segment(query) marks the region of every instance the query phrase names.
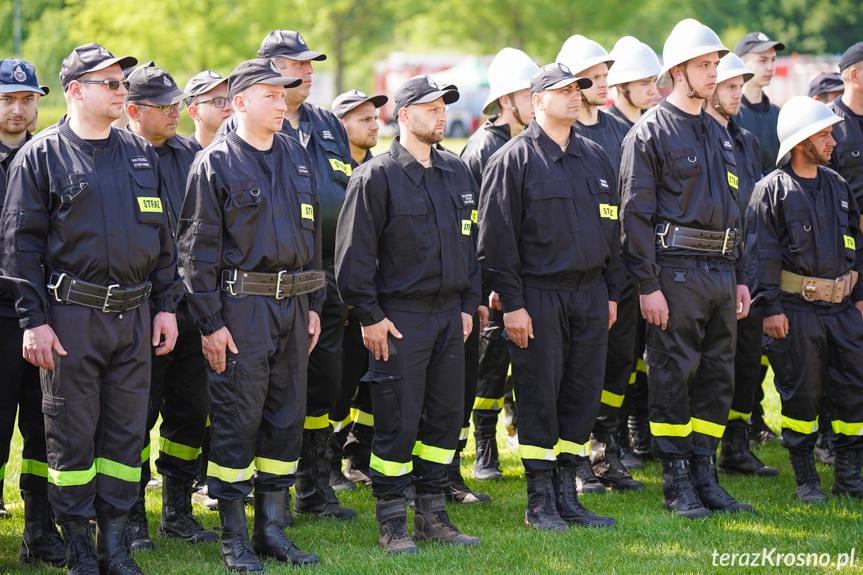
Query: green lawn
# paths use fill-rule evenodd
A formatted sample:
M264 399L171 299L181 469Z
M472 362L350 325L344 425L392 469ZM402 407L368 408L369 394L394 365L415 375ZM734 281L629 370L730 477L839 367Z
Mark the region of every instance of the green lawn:
M805 506L792 500L794 481L785 450L774 444L757 452L766 463L781 469L779 478L721 478L721 482L738 498L756 505L756 514L734 516L718 515L698 523L678 518L661 509L660 467L654 462L634 474L647 485L639 493L585 496L581 499L591 509L617 518L618 528L610 531L574 529L564 534L539 533L521 525L526 499L521 466L515 453L503 448L504 481L481 485L494 498L491 504L480 506L449 505L450 516L458 527L483 539L485 545L476 551L420 543L420 555L391 558L378 548L373 500L367 487L341 497L342 502L358 509L359 519L349 524L300 516L290 534L302 549L317 552L322 559L321 574L474 573L577 573L632 574L728 572L754 573L772 568L712 566L712 553L753 553L776 547L773 558L780 553L830 553L834 562L840 553L849 553L859 544L863 517L863 501L831 498L826 506ZM147 574L200 574L221 572L216 545L193 547L156 536L160 492L148 492L147 505L156 551L137 556ZM0 523L0 573L57 574L57 570L46 568L22 568L16 562L22 526L22 510L15 483L20 465L20 436L15 436L12 459L7 467L6 501L14 519ZM778 426L778 399L768 379L768 421L775 430ZM836 567L772 567L776 573L813 573L834 572ZM855 565L842 569L842 573L863 573L863 549L855 551ZM207 528L218 524L218 514L195 508ZM291 568L268 561L265 566L269 573L289 573ZM820 468L825 492L832 486L832 469ZM462 469L470 478L473 460L471 444Z

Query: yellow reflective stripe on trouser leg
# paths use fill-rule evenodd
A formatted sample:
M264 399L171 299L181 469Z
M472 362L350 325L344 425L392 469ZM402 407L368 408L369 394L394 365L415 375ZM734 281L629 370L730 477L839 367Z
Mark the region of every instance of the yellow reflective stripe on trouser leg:
M433 446L426 445L419 441L416 441L412 454L421 459L432 462L442 464L447 464L452 463L455 454L455 450L449 450Z
M411 473L413 468L413 461L409 461L405 463L394 462L381 459L372 452L370 459L370 468L374 469L385 476L395 477L405 475Z
M150 458L151 452L151 444L149 440L148 441L146 445L143 449L141 455L141 463L147 462Z
M605 390L602 390L601 399L601 403L611 406L611 407L620 408L624 400L624 395L615 394Z
M67 470L61 471L48 468L48 481L53 484L60 487L75 486L85 485L94 479L96 475L96 465L95 461L88 470L69 471Z
M499 411L503 408L504 399L503 397L497 398L485 398L477 396L474 403L473 408L475 410L488 410Z
M324 414L324 415L312 417L305 417L304 428L306 430L315 430L324 429L329 427L329 414Z
M810 434L818 432L818 418L813 421L804 421L791 418L783 414L781 417L781 428L788 429L803 434Z
M250 463L245 469L223 467L211 460L208 463L207 474L220 480L231 483L243 481L252 479L255 467L254 462Z
M288 462L260 457L256 457L254 463L255 468L259 471L264 473L268 473L276 475L290 475L295 473L297 468L297 461Z
M589 456L590 450L590 443L580 444L560 439L556 447L556 454L568 454L580 456Z
M338 432L344 429L352 422L352 418L350 412L347 417L340 421L329 420L330 425L332 425L334 432Z
M635 383L636 379L636 371L633 371L630 375L628 383L631 385Z
M460 433L459 440L466 440L468 437L470 427L465 427L463 428L462 428Z
M744 413L731 409L730 408L728 419L730 421L737 420L741 420L748 421L751 416L751 413Z
M103 475L113 477L128 482L139 483L141 479L141 466L134 467L130 466L104 458L96 458L95 461L96 472Z
M552 448L547 448L532 446L521 443L519 445L519 454L522 459L530 459L552 461L557 461L557 456L560 452L560 442Z
M356 408L351 408L350 412L352 421L355 423L369 427L373 427L374 423L374 415L360 410Z
M837 420L832 420L832 427L835 433L850 436L858 436L863 435L863 422L859 422L849 423ZM23 473L23 466L22 471Z
M163 437L159 437L159 450L166 455L187 461L195 461L202 452L202 448L195 448L171 441Z
M21 466L21 474L29 474L44 477L48 477L48 466L46 462L29 459L22 459ZM3 475L4 466L0 468L0 477L4 476Z
M650 421L650 430L652 435L657 436L686 437L690 435L693 430L691 422L684 424L679 424L659 423Z
M645 363L643 359L638 359L636 366L636 371L639 372L646 373L647 369L646 363Z
M764 367L769 367L770 365L767 355L762 355L761 358L761 365Z
M722 438L726 426L696 418L691 418L691 427L693 432L699 433L718 438Z

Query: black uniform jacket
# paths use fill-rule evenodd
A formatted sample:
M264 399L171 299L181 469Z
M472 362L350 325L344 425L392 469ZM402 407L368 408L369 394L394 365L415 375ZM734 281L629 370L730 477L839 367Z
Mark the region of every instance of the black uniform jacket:
M196 155L202 148L196 140L180 135L176 135L166 141L163 147L157 148L157 153L159 157L159 166L164 202L172 230L176 233L186 190L188 175Z
M761 179L763 174L760 147L756 138L751 132L739 127L732 117L728 124L727 129L733 141L735 158L738 168L737 172L738 180L737 200L739 211L743 220L755 184Z
M755 105L751 104L744 95L736 120L738 125L753 134L758 141L761 149L763 169L769 173L776 166L779 147L777 128L779 109L776 105L771 103L766 94L762 93L762 102Z
M726 130L705 112L695 115L687 114L665 100L645 114L629 133L623 142L620 184L623 218L623 257L629 271L638 282L640 294L648 294L661 289L659 278L660 265L657 261L656 228L666 223L704 230L724 231L730 228L742 228L742 221L737 204L739 178L732 140ZM723 258L736 262L738 285L745 282L746 259L741 244ZM663 255L704 256L704 252L670 247L662 250Z
M609 113L597 109L599 121L595 124L587 126L577 121L574 125L576 133L600 145L608 156L614 171L614 182L618 181L621 158L621 145L630 128L630 124Z
M477 185L481 187L482 175L492 155L511 139L510 127L506 124L498 126L494 125L499 116L494 116L488 120L470 136L460 155L461 160L467 165Z
M784 313L780 295L804 302L804 298L780 292L780 271L785 270L802 276L835 279L851 270L863 272L863 238L858 225L860 213L849 184L831 168L819 167L820 186L816 197L803 188L787 163L783 168L775 170L756 185L746 217L746 247L750 260L748 280L754 303L763 307L765 318ZM863 300L863 284L859 280L852 293L854 302ZM815 302L809 305L832 305L825 302Z
M299 141L311 157L311 162L316 178L321 205L322 241L322 259L325 269L332 270L335 247L336 228L347 185L352 172L352 161L347 136L343 126L333 113L323 108L305 102L300 106L299 129L294 130L289 121L285 119L282 129L283 133ZM236 129L236 117L231 117L220 126L219 135Z
M262 152L249 145L232 131L199 154L190 171L187 190L181 213L177 239L180 272L184 281L191 312L202 334L209 335L225 325L221 317L221 283L223 270L240 270L266 273L321 269L321 228L320 205L315 176L308 152L293 139L277 133L270 151ZM325 295L325 289L309 294L309 309L320 313Z
M596 144L580 136L572 129L569 143L565 152L548 136L534 119L526 130L511 140L493 156L484 174L479 213L479 258L487 286L498 293L505 312L512 312L524 307L523 287L525 283L546 289L577 289L592 278L604 277L610 300L616 301L625 279L620 259L618 210L612 169L606 153Z
M150 280L153 285L151 300L157 311L175 312L182 289L176 266L176 252L165 210L160 198L158 160L154 148L143 139L125 130L112 129L106 147L100 150L78 137L65 122L34 138L19 151L9 170L7 194L1 224L7 274L25 280L19 287L21 292L16 305L22 327L33 328L50 322L48 293L45 288L46 275L52 271L67 272L82 280L106 286L116 284L126 288Z
M5 202L6 190L6 184L8 169L20 148L11 149L0 143L0 211ZM0 289L0 317L15 318L19 316L15 310L15 300L17 297L17 286L13 285L3 285ZM26 141L32 140L32 134L28 131L26 134Z
M833 150L830 163L830 167L837 171L850 185L859 205L863 205L863 117L854 113L842 102L840 97L828 105L835 114L845 119L844 122L834 125L832 134L836 142L836 146Z
M476 204L475 192L471 188L471 177L465 165L453 154L431 148L431 168L422 167L395 137L389 151L375 157L358 167L351 178L345 203L339 220L336 250L336 277L342 301L354 308L362 325L372 325L385 319L383 308L431 313L459 304L462 312L474 315L480 301L480 272L474 245Z
M627 126L631 128L635 124L629 120L629 119L617 106L613 105L605 111L609 114L619 119L627 124Z

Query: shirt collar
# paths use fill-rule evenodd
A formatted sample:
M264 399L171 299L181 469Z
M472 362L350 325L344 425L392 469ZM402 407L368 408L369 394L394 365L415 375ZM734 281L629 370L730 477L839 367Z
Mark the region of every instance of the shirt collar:
M569 142L565 151L561 149L559 145L547 135L539 125L536 119L532 120L527 129L529 134L543 149L551 158L554 161L561 159L566 153L574 156L581 156L580 145L573 126L570 129L570 135Z
M415 159L400 143L400 136L396 136L392 141L390 149L390 155L402 168L415 185L419 185L427 169ZM448 171L453 171L443 154L433 145L430 152L430 156L432 163L431 168L436 168Z

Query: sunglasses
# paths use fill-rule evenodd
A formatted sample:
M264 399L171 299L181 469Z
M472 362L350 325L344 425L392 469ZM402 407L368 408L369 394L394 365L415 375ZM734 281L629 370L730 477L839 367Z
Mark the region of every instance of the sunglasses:
M84 84L102 84L107 86L109 90L113 91L117 91L122 83L122 85L127 91L131 82L124 80L108 79L110 80L105 80L93 81L95 80L81 81L80 80L77 82Z

